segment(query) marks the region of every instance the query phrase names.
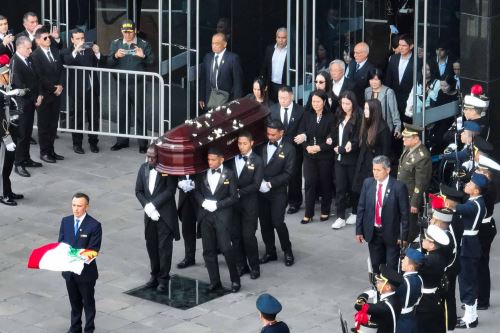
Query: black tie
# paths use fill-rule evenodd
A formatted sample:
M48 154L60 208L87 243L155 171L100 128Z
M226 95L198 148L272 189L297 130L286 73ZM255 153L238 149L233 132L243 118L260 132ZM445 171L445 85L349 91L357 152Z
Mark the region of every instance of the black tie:
M285 129L288 127L288 108L284 108L284 118L283 125Z
M239 158L244 160L246 163L248 159L248 157L241 154L239 154Z
M32 64L30 60L28 59L26 59L26 62L29 68L32 69Z
M216 81L217 79L217 74L219 66L218 65L218 55L215 55L214 59L214 63L212 75L212 85L213 87L217 87Z
M278 143L276 142L269 142L269 145L274 145L272 146L278 147Z
M359 70L360 66L360 64L358 63L356 63L356 72Z
M49 59L51 63L54 63L55 61L50 51L50 49L47 53Z
M221 169L219 168L215 169L212 169L212 174L215 174L217 171L217 173L221 173Z

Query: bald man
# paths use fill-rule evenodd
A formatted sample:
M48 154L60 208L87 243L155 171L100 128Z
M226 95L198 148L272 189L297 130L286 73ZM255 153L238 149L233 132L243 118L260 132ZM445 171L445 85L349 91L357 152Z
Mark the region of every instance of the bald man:
M354 48L354 61L349 64L348 77L352 81L354 82L354 87L353 91L355 92L358 103L361 107L364 103L364 93L365 89L369 86L368 76L370 72L375 67L368 61L369 51L369 46L365 42L361 42L356 44Z

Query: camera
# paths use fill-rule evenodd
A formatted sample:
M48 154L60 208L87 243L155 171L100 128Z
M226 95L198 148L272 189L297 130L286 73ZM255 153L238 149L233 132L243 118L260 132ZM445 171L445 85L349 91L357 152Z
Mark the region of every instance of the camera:
M82 47L83 50L87 49L91 49L93 47L94 43L95 42L84 42L82 46Z
M125 49L124 52L125 55L135 55L136 53L135 49Z

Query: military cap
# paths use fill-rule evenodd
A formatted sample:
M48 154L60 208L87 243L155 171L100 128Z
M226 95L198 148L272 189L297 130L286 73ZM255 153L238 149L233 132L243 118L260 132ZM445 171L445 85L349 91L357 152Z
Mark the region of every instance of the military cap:
M126 20L122 22L121 27L121 31L135 31L136 26L134 22L131 20Z
M445 232L441 229L435 225L429 225L425 232L425 239L426 239L433 242L438 244L444 246L448 245L450 241L449 238Z
M463 125L463 130L468 130L472 132L480 132L481 130L480 126L477 122L471 121L465 121Z
M262 313L267 314L277 314L282 310L282 306L278 300L274 297L268 293L264 293L257 298L256 302L256 306L258 310Z
M401 275L400 275L393 269L384 264L383 264L381 265L380 266L380 273L376 277L377 280L386 282L390 284L395 287L398 287L403 281L403 279Z
M405 255L414 262L420 264L425 260L425 255L420 251L416 249L410 247L408 248L407 249Z
M471 95L466 95L464 99L464 108L470 108L468 109L475 108L487 108L489 104L489 101L482 99L479 97Z
M443 222L452 222L453 216L453 211L447 208L442 208L444 209L437 209L433 210L432 215L432 217Z
M401 134L403 135L401 136L407 137L415 135L417 135L424 130L423 129L423 128L419 126L411 124L405 123L404 122L404 126L405 128Z
M481 188L485 188L488 184L488 179L485 175L474 172L471 178L471 182L473 182L477 187Z
M493 151L493 145L485 140L485 139L479 136L476 136L473 143L474 145L479 151L488 153L489 152Z
M448 199L459 203L463 203L465 199L466 196L464 192L456 189L456 188L449 186L445 184L441 183L440 186L440 194L445 198L443 199Z

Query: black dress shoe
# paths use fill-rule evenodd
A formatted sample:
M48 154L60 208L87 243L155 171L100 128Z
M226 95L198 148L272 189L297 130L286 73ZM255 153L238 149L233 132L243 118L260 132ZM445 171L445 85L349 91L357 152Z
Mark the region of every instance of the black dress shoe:
M3 197L1 198L0 199L0 203L10 206L16 206L17 204L18 203L14 200L8 197Z
M111 147L111 151L117 151L122 149L125 148L130 147L128 146L130 145L121 143L117 143Z
M220 281L216 283L213 283L209 284L207 288L208 292L213 292L217 290L222 288L222 285Z
M80 154L84 154L85 152L82 147L81 145L73 145L73 149L75 153Z
M258 270L252 269L250 272L250 278L254 280L255 279L259 278L260 276L260 270Z
M477 310L488 310L489 308L489 304L481 305L478 304L477 306Z
M93 153L99 153L99 149L97 145L98 144L90 144L90 151Z
M250 273L250 270L248 266L246 265L244 266L237 266L236 269L237 267L237 272L240 277L245 274Z
M139 153L144 154L147 152L147 146L140 146L139 149Z
M8 195L7 196L12 199L15 200L17 200L24 199L24 195L20 194L17 194L12 192Z
M285 265L288 266L292 266L294 263L294 257L292 252L290 251L287 252L286 251L284 255L285 259Z
M156 278L152 277L150 279L145 285L147 288L154 288L158 286L158 282Z
M468 324L464 322L461 318L459 318L456 325L456 328L465 329L470 328L474 328L478 326L478 318L476 318L476 320Z
M55 159L56 160L64 160L64 157L63 156L58 154L54 152L51 155L51 157Z
M190 266L194 266L195 264L195 260L189 259L184 258L182 261L177 264L177 268L181 269L186 268Z
M56 159L51 156L47 154L45 155L40 156L40 159L44 161L44 162L51 163L56 163Z
M159 283L159 284L156 289L158 293L159 292L161 293L167 291L168 287L167 284L163 283Z
M25 177L29 177L31 176L29 172L26 170L24 166L15 166L15 170L14 168L15 173L19 175L20 176Z
M287 211L287 214L293 214L299 211L300 207L296 206L290 206Z
M30 144L35 145L37 144L37 142L32 136L30 139Z
M307 224L312 221L312 218L308 217L304 217L301 221L300 223L303 224Z
M237 282L232 282L231 287L231 291L234 293L238 292L241 288L241 284Z
M277 255L275 254L269 254L265 253L259 260L261 264L264 264L270 261L276 261L277 259Z
M42 167L42 163L36 162L31 159L29 159L25 161L21 164L25 167Z

